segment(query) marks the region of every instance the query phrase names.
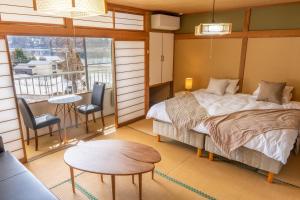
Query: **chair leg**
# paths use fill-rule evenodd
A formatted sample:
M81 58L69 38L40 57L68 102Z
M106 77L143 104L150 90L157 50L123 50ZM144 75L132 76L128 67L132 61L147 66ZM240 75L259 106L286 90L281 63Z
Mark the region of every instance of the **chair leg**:
M101 109L101 118L103 126L103 132L105 127L104 116L103 111Z
M58 128L58 131L60 142L62 142L61 131L61 127L60 123L57 124Z
M49 129L50 136L53 136L52 131L52 126L50 124Z
M38 138L37 129L34 130L35 138L35 150L38 151Z
M93 120L95 124L96 122L95 113L92 113L93 117Z
M30 139L29 133L29 129L30 128L26 127L26 131L27 141L27 145L29 145Z
M88 127L88 114L85 115L86 121L86 133L88 133L89 132Z

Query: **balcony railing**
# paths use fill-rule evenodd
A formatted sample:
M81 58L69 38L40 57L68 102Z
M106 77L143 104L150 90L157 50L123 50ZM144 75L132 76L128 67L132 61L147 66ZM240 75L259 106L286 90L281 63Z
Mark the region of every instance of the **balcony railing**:
M89 69L87 74L86 71L78 71L55 73L47 75L36 75L20 77L15 77L14 80L17 95L25 98L30 101L42 100L51 96L55 96L67 94L81 93L92 89L94 82L102 82L106 84L106 88L112 88L113 81L111 68L105 68L101 69Z

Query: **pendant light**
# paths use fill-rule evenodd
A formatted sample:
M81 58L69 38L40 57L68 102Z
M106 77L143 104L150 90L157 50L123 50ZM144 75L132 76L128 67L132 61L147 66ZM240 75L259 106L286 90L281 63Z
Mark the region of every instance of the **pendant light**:
M215 20L215 0L213 0L213 4L212 19L212 23L202 23L195 27L195 34L196 36L211 35L220 35L231 34L232 28L232 23L216 23Z
M33 4L35 8L38 12L44 13L56 16L70 18L80 18L84 17L95 16L107 13L107 11L106 0L33 0Z

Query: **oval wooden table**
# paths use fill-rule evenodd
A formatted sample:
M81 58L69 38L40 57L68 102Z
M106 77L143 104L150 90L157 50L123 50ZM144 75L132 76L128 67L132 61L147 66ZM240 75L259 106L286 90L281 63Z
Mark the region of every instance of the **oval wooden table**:
M155 163L161 162L161 157L158 151L149 146L133 142L118 140L96 140L98 141L83 142L74 147L69 148L64 155L64 159L66 163L70 168L71 179L73 192L75 194L74 169L82 171L93 173L101 175L101 179L103 182L103 175L110 175L111 177L113 200L115 200L115 176L127 176L131 175L134 183L134 175L138 175L139 183L139 199L142 199L142 173L152 172L152 179L154 174Z

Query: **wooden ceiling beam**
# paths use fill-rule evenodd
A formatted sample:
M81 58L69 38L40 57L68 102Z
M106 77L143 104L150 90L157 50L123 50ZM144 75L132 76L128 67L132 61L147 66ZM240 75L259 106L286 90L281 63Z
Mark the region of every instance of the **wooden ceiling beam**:
M289 30L274 30L256 31L249 31L247 34L248 37L251 38L260 38L277 37L300 37L300 29L291 29Z
M26 35L33 36L31 35L40 36L73 36L75 35L79 37L103 37L119 39L148 39L148 34L144 31L116 30L118 29L105 29L85 27L76 27L75 29L71 28L73 25L67 22L65 26L48 26L27 24L11 23L0 23L0 35Z
M233 32L230 34L226 35L222 35L206 36L195 36L195 34L194 33L182 34L175 34L175 40L192 39L207 39L216 38L214 39L223 38L240 38L244 37L245 33L243 32Z
M108 3L107 3L107 9L113 11L117 11L130 13L143 14L143 15L147 13L148 12L150 11L148 10L132 7L121 5L114 4Z

